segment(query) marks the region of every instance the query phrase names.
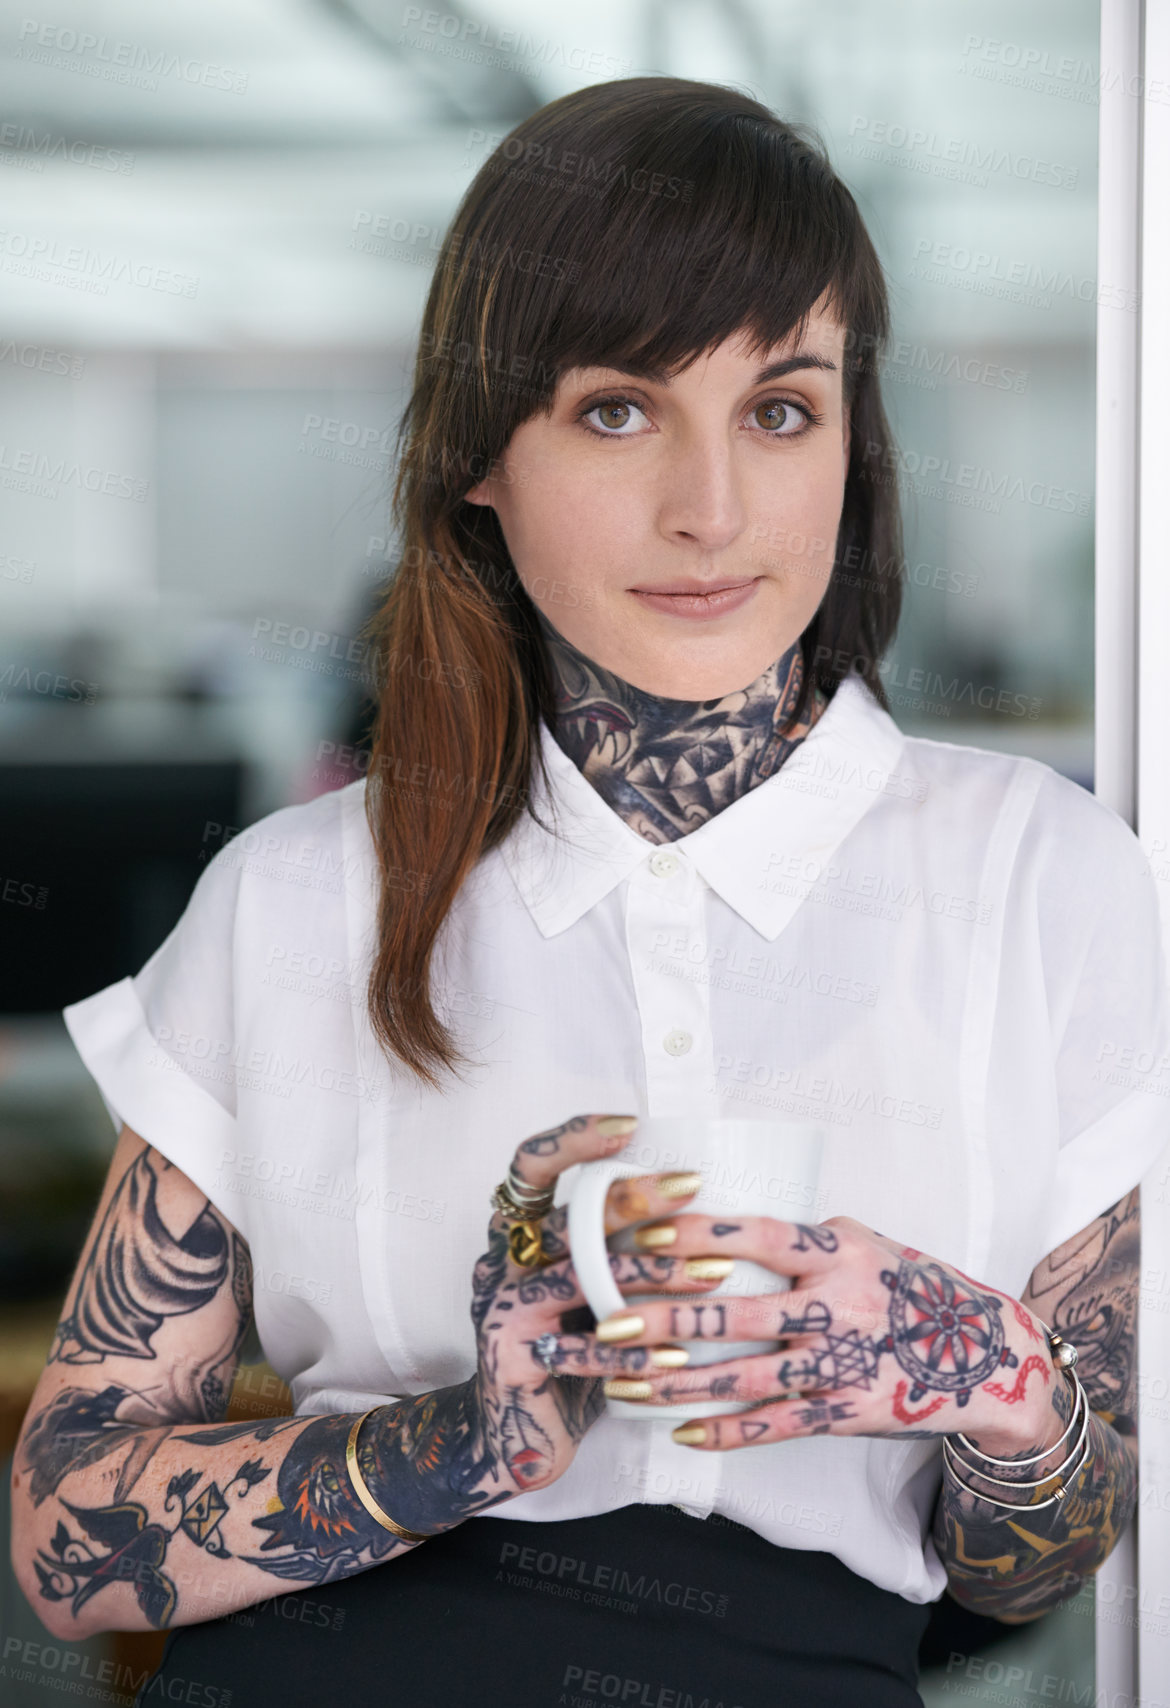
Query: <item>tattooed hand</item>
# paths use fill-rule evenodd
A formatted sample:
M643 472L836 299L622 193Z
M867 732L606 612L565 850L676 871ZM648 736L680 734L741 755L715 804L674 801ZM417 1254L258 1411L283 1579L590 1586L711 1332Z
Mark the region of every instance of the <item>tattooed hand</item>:
M644 1392L632 1393L624 1381L620 1397L653 1404L741 1399L753 1409L687 1422L675 1434L683 1444L718 1451L824 1433L902 1438L965 1433L986 1453L1005 1458L1054 1444L1071 1414L1068 1385L1054 1370L1041 1324L1021 1303L955 1269L842 1216L808 1227L763 1216L729 1220L686 1213L636 1231L633 1239L658 1253L668 1249L677 1263L693 1256L744 1258L794 1278L792 1291L764 1296L724 1296L697 1303L653 1301L598 1326L595 1332L560 1337L565 1367L588 1377L636 1372ZM662 1341L781 1341L781 1350L683 1370L655 1368L652 1350Z
M580 1328L594 1323L568 1254L565 1207L558 1207L542 1218L542 1246L556 1261L541 1269L519 1267L510 1255L504 1217L497 1211L490 1222L488 1248L474 1269L472 1314L477 1336L479 1366L474 1385L486 1457L513 1493L550 1484L566 1472L584 1433L605 1407L599 1377L647 1365L653 1354L597 1347L586 1372L579 1365ZM628 1142L628 1130L606 1134L598 1128L604 1117L588 1116L570 1120L521 1144L512 1162L517 1177L535 1187L549 1187L568 1166L615 1153ZM606 1199L606 1234L669 1212L701 1184L698 1175L633 1177L613 1182ZM678 1289L681 1296L707 1294L718 1279L688 1275L684 1261L650 1252L610 1256L611 1268L620 1288L633 1294Z

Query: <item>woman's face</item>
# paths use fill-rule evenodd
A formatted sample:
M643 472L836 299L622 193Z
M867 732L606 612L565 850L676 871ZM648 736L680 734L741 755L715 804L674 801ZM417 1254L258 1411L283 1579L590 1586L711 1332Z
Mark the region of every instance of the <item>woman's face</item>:
M817 311L799 350L790 342L760 356L748 356L739 335L722 343L672 380L602 368L577 369L562 376L549 414L532 417L516 430L494 474L467 493L468 501L494 506L516 571L533 602L558 632L590 659L649 694L687 700L710 700L745 688L794 643L816 612L831 573L848 460L848 424L842 409L844 328ZM740 594L711 600L709 590L739 586ZM763 370L792 361L791 371L762 379Z

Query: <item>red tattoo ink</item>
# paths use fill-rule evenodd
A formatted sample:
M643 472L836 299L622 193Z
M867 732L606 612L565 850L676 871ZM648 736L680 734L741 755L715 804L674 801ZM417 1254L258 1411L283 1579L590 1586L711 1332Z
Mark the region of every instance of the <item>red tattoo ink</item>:
M1041 1343L1045 1337L1037 1329L1031 1315L1019 1301L1012 1300L1013 1309L1018 1322L1025 1330L1033 1341Z
M948 1396L940 1395L916 1412L911 1412L906 1409L903 1403L909 1388L909 1382L901 1381L896 1386L892 1407L895 1417L904 1424L912 1425L923 1419L927 1418L946 1404Z
M1009 1390L999 1383L989 1382L983 1385L984 1391L1008 1404L1019 1403L1025 1396L1027 1379L1032 1370L1040 1370L1047 1385L1050 1378L1044 1359L1034 1354L1028 1357L1019 1371L1013 1388Z

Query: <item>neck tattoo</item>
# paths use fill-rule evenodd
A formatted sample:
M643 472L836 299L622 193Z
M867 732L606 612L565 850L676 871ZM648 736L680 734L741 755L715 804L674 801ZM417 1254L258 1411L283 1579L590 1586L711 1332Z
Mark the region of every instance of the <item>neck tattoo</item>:
M649 842L663 843L685 836L777 771L816 723L828 702L818 689L802 721L784 734L780 733L797 701L804 677L799 640L746 688L713 700L697 702L664 698L644 692L592 661L563 638L539 613L554 678L557 713L553 738L613 810Z

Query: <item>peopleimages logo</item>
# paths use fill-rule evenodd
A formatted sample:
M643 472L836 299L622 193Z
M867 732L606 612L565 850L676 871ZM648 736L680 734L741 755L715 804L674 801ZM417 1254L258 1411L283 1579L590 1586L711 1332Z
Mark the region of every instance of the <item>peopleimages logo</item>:
M934 131L855 113L848 128L851 139L861 135L862 142L847 145L850 152L894 162L916 170L957 179L985 188L991 174L999 173L1038 184L1071 190L1077 188L1079 169L1014 152L1000 143L941 136Z
M4 1639L0 1675L13 1682L35 1685L39 1691L127 1702L144 1690L147 1697L163 1698L162 1680L158 1679L148 1686L149 1667L137 1674L132 1666L107 1659L99 1660L63 1643L50 1644L10 1635ZM194 1708L230 1708L232 1691L200 1681L171 1677L165 1694L173 1701L190 1704Z
M15 58L156 90L158 77L174 77L191 85L240 94L247 89L248 76L237 69L174 54L137 43L25 17L21 23Z
M1039 306L1049 307L1053 296L1066 296L1072 300L1135 311L1138 305L1138 293L1122 287L1101 284L1097 278L1060 269L1059 265L1010 259L997 253L925 236L916 239L912 256L913 264L909 277L915 277L919 264L974 280L990 294L1005 294L1013 290L1036 292Z
M32 267L43 269L55 268L82 278L105 295L111 282L130 284L164 293L192 298L197 295L200 281L198 277L125 256L94 251L83 245L65 245L54 239L38 237L24 232L0 229L0 251L5 271L16 272Z
M1037 92L1098 106L1101 93L1122 93L1132 97L1165 104L1170 102L1170 81L1164 78L1150 78L1127 67L1112 66L1067 55L1056 58L1051 50L1021 43L968 33L964 41L960 71L965 74L1000 81Z
M131 152L50 132L38 133L34 127L9 122L0 124L0 158L6 164L19 164L42 172L45 160L51 159L127 174L133 170L135 157Z
M1023 476L970 463L959 463L953 469L951 460L938 454L866 441L862 461L903 476L938 482L940 486L997 500L1016 499L1036 506L1084 516L1089 514L1091 494L1038 480L1026 483Z
M581 1694L574 1694L568 1699L573 1708L593 1708L598 1703L620 1703L626 1708L725 1708L721 1698L715 1702L705 1695L699 1699L682 1684L669 1685L583 1667L569 1662L562 1678L563 1693L576 1686ZM726 1708L742 1708L741 1704L727 1703Z
M570 1590L598 1591L607 1596L634 1602L640 1600L724 1618L730 1598L725 1594L642 1573L635 1576L626 1570L612 1565L594 1564L582 1559L515 1543L503 1543L497 1580L511 1582L518 1587L542 1587L531 1578L521 1575L535 1571L540 1578Z

